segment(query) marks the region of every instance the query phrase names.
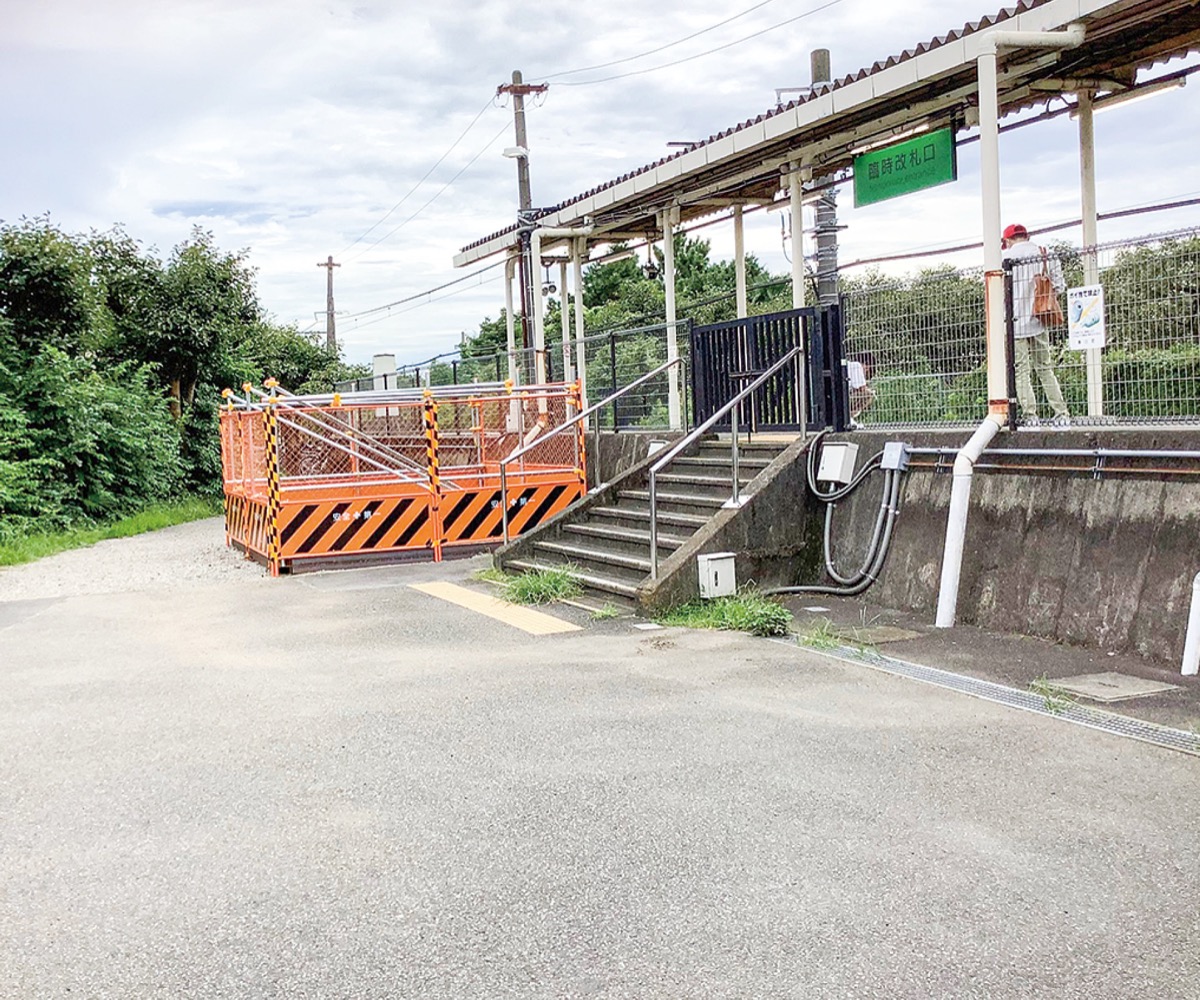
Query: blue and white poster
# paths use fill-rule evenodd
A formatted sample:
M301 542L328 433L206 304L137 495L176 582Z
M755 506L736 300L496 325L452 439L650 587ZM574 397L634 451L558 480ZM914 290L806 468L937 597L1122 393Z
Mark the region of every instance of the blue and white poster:
M1105 321L1103 288L1099 284L1067 289L1068 347L1072 350L1084 350L1102 348L1106 345L1106 326Z

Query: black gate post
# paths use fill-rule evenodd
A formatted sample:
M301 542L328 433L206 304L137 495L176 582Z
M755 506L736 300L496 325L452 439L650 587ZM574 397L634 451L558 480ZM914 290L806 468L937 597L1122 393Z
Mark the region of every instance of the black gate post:
M821 309L821 323L828 343L827 354L831 378L831 416L834 430L839 432L847 430L850 425L849 391L841 316L841 307L840 302L829 305Z

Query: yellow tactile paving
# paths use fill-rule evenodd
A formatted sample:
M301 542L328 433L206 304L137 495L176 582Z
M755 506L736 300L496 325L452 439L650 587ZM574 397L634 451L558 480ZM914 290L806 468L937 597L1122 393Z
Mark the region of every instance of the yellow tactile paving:
M532 634L541 635L578 631L581 627L540 612L507 603L487 595L447 582L432 582L419 584L410 584L411 588L495 619Z

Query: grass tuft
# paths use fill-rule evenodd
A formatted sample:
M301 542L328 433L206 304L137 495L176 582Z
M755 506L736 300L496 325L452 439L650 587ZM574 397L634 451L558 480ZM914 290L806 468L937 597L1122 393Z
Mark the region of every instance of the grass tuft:
M573 573L573 567L546 569L507 578L504 584L503 598L511 603L520 604L543 604L571 598L580 594L582 588Z
M1075 699L1069 692L1050 681L1045 673L1029 684L1029 689L1035 694L1042 697L1046 711L1053 715L1060 715L1076 704Z
M609 620L617 618L621 615L621 611L611 603L607 603L600 608L592 612L590 616L592 620L599 621Z
M753 591L745 591L734 596L689 602L662 614L655 619L660 625L671 626L744 631L757 636L779 636L788 634L792 618L792 614L778 602Z
M495 584L504 585L512 578L501 569L495 566L490 566L474 573L474 578L481 581Z
M820 649L831 649L840 647L843 642L831 619L825 618L812 623L802 632L797 637L799 644Z
M137 513L104 525L82 528L70 528L57 532L41 533L0 543L0 566L10 566L30 562L68 550L92 545L105 540L127 537L221 514L221 502L203 498L189 498L181 501L153 505Z

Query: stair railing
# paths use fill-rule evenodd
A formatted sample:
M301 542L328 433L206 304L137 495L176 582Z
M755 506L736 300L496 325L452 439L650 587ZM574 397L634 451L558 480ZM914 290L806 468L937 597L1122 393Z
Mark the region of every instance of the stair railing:
M743 388L728 402L674 445L649 470L650 553L651 579L657 579L658 571L657 476L678 457L726 415L730 413L731 443L732 490L729 506L739 506L740 499L738 406L749 396L755 392L770 378L798 357L803 355L803 348L798 346L790 350ZM797 411L802 413L800 402L800 380L805 374L800 371L797 375Z
M509 543L507 488L507 466L528 452L578 424L590 415L608 405L621 396L638 386L663 373L675 365L685 366L683 357L676 357L614 392L600 401L588 407L564 423L513 451L499 463L502 513L502 537L505 544Z

